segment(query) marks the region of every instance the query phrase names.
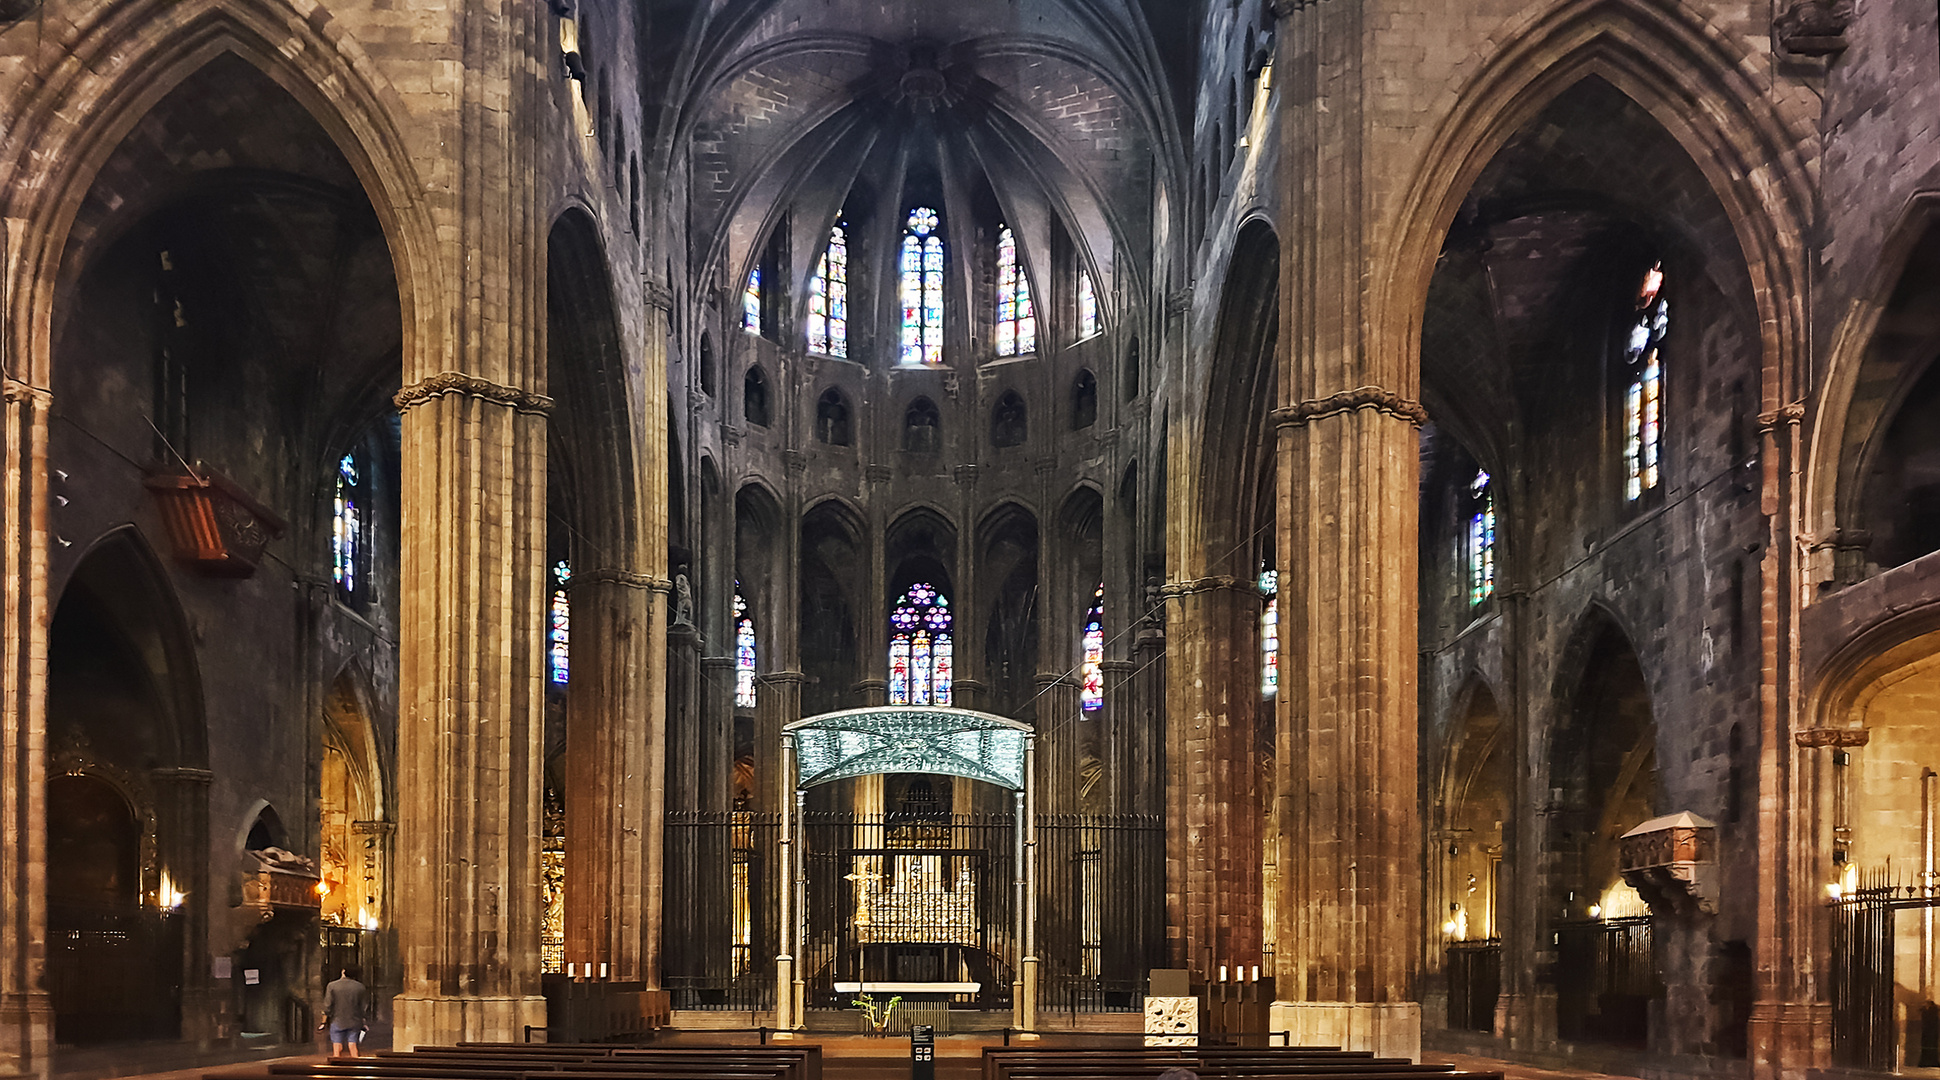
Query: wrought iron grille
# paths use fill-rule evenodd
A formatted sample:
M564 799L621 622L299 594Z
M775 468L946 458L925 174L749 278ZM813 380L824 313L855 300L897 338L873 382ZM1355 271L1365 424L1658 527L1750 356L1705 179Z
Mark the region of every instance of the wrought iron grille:
M1146 974L1153 966L1164 966L1164 846L1162 822L1156 815L1040 815L1037 822L1039 905L1037 928L1041 1008L1069 1012L1141 1012Z
M1866 871L1858 887L1833 901L1831 988L1834 1063L1858 1068L1893 1069L1899 1064L1899 1048L1904 1036L1899 1029L1896 951L1917 957L1922 917L1928 909L1940 907L1940 898L1919 884L1895 880L1889 869ZM1920 1018L1911 1017L1913 1030L1904 1065L1919 1064ZM1920 980L1917 962L1910 983L1917 986ZM1904 911L1911 924L1901 922L1900 913Z
M1651 918L1647 916L1629 918L1557 923L1555 927L1558 1034L1568 1040L1600 1042L1640 1048L1647 1047L1649 1002L1663 993L1653 954Z
M777 920L778 888L784 887L778 854L779 818L774 813L669 811L666 826L666 956L663 980L675 1009L763 1012L774 1008L775 982L773 960L778 951Z
M1499 938L1451 942L1446 950L1445 961L1448 1001L1447 1026L1452 1029L1493 1032L1496 1006L1500 990L1502 943Z

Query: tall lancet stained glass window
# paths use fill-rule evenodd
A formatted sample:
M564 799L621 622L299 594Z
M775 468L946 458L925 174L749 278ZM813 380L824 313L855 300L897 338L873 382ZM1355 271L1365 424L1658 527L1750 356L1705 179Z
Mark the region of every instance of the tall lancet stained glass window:
M1264 601L1260 630L1261 652L1261 691L1264 699L1274 699L1277 695L1279 680L1279 643L1278 578L1277 570L1262 568L1259 585Z
M1095 288L1088 272L1080 270L1078 278L1078 295L1077 299L1078 337L1082 340L1096 335L1102 332L1102 323Z
M334 582L344 597L356 596L361 583L359 579L359 563L362 553L364 518L362 494L362 472L354 455L346 454L340 460L335 482L332 541L333 573Z
M566 587L572 575L568 561L560 560L552 566L553 587L549 609L548 652L550 679L555 684L563 685L568 681L570 640L570 601Z
M762 273L760 267L755 267L750 273L743 291L743 331L759 335L762 329Z
M1101 709L1104 703L1103 670L1104 636L1102 626L1104 591L1101 583L1087 614L1081 639L1080 690L1081 711L1089 712Z
M810 284L810 311L808 325L808 346L813 351L840 358L847 358L847 273L848 257L845 227L840 222L832 228L828 245Z
M909 365L936 365L942 363L944 250L942 238L937 234L939 219L935 210L919 206L909 213L902 243L899 267L902 314L900 361Z
M890 615L889 703L893 705L926 705L949 706L952 702L953 669L952 616L948 600L931 584L919 583L909 586Z
M1033 354L1036 350L1036 318L1028 280L1020 260L1013 230L1006 225L999 230L997 253L997 290L995 320L996 355L1003 357Z
M1625 363L1629 382L1624 399L1626 495L1632 502L1659 485L1661 476L1662 368L1660 348L1669 326L1668 301L1663 295L1664 275L1661 261L1646 270L1634 300L1635 312L1625 345Z
M1490 474L1479 470L1469 486L1472 510L1468 532L1469 595L1471 603L1479 603L1491 596L1495 588L1495 537L1496 525Z
M756 632L745 597L740 594L738 581L733 598L735 626L735 703L738 708L754 708L757 703L755 679L756 663Z

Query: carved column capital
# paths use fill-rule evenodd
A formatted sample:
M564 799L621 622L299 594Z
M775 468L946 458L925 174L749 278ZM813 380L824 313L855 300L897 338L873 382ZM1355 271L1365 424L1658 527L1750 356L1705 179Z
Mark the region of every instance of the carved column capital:
M1363 386L1324 397L1304 400L1286 408L1274 410L1275 424L1281 428L1304 426L1312 421L1364 409L1371 409L1404 420L1418 428L1426 423L1429 417L1419 402L1382 388L1371 386Z
M553 399L533 392L455 371L443 371L403 388L393 397L393 403L400 413L439 397L456 393L512 408L518 412L541 415L549 413L553 405Z

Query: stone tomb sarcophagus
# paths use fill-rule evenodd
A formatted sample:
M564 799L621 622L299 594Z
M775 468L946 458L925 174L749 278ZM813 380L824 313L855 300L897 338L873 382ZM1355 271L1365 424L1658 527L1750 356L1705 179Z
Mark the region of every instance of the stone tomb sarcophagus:
M1698 815L1687 811L1648 820L1620 837L1621 877L1639 893L1654 912L1715 912L1718 886L1715 824Z

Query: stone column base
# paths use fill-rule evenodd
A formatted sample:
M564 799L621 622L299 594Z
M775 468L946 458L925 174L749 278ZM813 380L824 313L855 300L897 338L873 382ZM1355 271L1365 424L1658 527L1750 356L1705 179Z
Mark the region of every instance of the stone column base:
M547 1023L547 1003L543 996L399 996L393 1000L394 1031L393 1046L404 1050L419 1045L452 1045L461 1041L492 1042L525 1042L525 1026L544 1027Z
M1420 1061L1422 1015L1420 1003L1376 1004L1274 1001L1271 1007L1271 1030L1289 1032L1292 1046L1336 1046L1347 1050L1370 1051L1380 1057L1394 1057Z

